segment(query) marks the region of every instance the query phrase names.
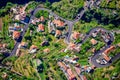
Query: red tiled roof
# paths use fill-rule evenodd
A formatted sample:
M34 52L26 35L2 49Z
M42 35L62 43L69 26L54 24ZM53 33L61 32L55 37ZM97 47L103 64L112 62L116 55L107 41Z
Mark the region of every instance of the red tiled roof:
M61 35L62 33L60 30L56 30L56 35Z
M97 44L97 41L94 39L92 39L90 40L93 45Z
M109 52L115 49L115 46L110 46L110 48L106 49L104 52L104 54L108 55Z
M18 39L20 36L20 32L16 31L13 32L13 37L14 39Z
M64 26L64 22L60 20L53 20L53 23L56 24L56 25L61 27Z
M44 25L43 24L39 24L38 27L39 32L40 31L44 31Z
M67 69L67 73L69 78L69 80L73 80L75 77L75 75L73 73L71 69Z
M78 32L74 32L72 35L72 36L74 39L78 39L80 35L80 33Z
M110 59L107 55L103 55L103 57L106 61L110 61Z
M64 69L66 71L68 68L64 63L60 62L58 62L58 65Z

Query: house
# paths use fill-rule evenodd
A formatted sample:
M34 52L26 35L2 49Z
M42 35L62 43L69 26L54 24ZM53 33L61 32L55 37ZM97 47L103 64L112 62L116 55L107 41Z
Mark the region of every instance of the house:
M105 50L104 53L104 54L108 55L109 52L115 49L115 46L111 46Z
M94 39L92 39L89 41L93 44L91 45L96 45L97 43L98 42Z
M20 20L20 15L15 15L15 20Z
M18 47L19 48L26 48L27 47L27 43L23 42L21 42Z
M55 19L54 21L53 19L53 23L57 26L55 27L64 27L64 22L60 20Z
M40 19L41 22L44 22L45 20L43 16L41 16Z
M37 30L39 32L43 32L44 30L44 25L43 24L39 24Z
M42 51L45 53L49 53L51 51L49 50L51 49L47 48Z
M67 70L68 80L74 80L76 78L74 74L70 68L68 69Z
M13 31L13 39L18 40L16 39L20 39L19 38L21 34L21 33L17 31Z
M22 50L18 49L16 51L16 56L20 57L19 56L21 55L21 51Z
M62 33L60 30L56 30L55 37L59 37L63 34Z
M92 37L96 37L97 35L97 33L92 33Z
M80 33L78 32L74 32L71 36L71 38L75 40L79 38L80 37Z
M19 13L21 14L25 14L25 7L21 7L20 9L19 7Z
M58 64L59 67L60 65L61 70L66 71L68 68L64 63L59 61Z
M103 57L108 63L110 61L110 57L106 56L108 55L103 55Z
M93 71L92 67L88 66L84 66L84 70L89 73L93 72Z
M69 50L75 51L78 52L80 51L80 47L73 43L69 43L68 47L66 48ZM66 51L66 50L65 49L65 51Z
M32 45L29 50L30 53L35 53L37 51L38 47L34 45Z
M53 23L54 22L48 21L48 29L49 33L51 33L55 34L55 27Z

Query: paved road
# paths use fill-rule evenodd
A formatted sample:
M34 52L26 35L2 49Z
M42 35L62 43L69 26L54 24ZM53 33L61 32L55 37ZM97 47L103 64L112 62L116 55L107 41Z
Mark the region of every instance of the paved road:
M103 31L109 33L110 37L110 39L111 43L107 44L103 49L95 53L94 54L91 58L91 63L95 65L97 67L103 67L110 66L112 63L120 58L120 53L114 56L107 64L103 65L96 62L96 58L97 60L101 53L102 53L108 48L109 48L113 41L114 41L114 37L112 33L105 29L100 27L96 27L96 28L91 29L89 32L82 41L82 42L77 44L78 46L84 43L92 34L93 33L97 30L101 29Z
M14 56L15 55L19 45L21 42L28 28L29 24L29 23L25 25L23 29L23 33L22 31L20 38L17 40L13 50L12 51L10 55L10 56Z
M70 38L72 31L72 30L74 23L75 23L81 19L87 9L90 7L91 1L87 1L87 6L83 8L83 10L79 13L78 14L75 20L71 21L65 19L52 12L51 10L44 8L39 7L39 6L35 9L34 9L32 14L31 12L31 15L30 20L35 17L35 15L39 10L43 10L47 11L53 15L57 18L61 18L60 19L65 21L66 24L67 22L68 28L68 34L65 39L66 39L66 42L69 43L70 42ZM29 22L29 23L25 25L22 33L20 38L18 39L16 44L15 44L14 48L11 53L10 56L11 56L15 55L16 51L17 50L20 43L21 43L22 39L24 36L26 31L27 31L30 21ZM89 34L86 35L82 42L77 45L84 43L89 37L90 37L92 33L98 29L101 29L105 31L105 32L109 32L108 31L104 29L99 27L100 28L95 28L91 30L90 30ZM91 60L94 65L98 67L101 67L102 66L102 67L106 65L99 65L98 65L95 60L96 60L99 55L98 54L100 53L95 54L94 56L92 56ZM114 38L112 34L110 33L111 39L111 43L114 39ZM105 47L106 48L98 52L103 52L105 49L109 47L109 45ZM111 59L111 61L115 61L117 59L115 55L115 58ZM109 65L111 64L110 62ZM107 65L109 64L105 64Z

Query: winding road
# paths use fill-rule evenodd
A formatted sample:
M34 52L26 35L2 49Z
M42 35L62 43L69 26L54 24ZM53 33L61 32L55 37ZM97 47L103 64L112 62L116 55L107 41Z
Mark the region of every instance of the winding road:
M36 8L31 12L31 16L29 22L26 24L25 25L22 34L21 32L21 37L17 40L13 50L12 51L10 55L10 56L14 56L16 52L16 51L18 48L18 47L22 40L26 32L31 21L35 16L35 15L39 10L43 10L47 11L57 18L59 18L64 21L65 21L65 22L68 26L68 32L66 33L68 33L65 38L66 43L69 43L70 42L70 38L72 31L72 30L74 23L75 23L81 19L85 12L85 10L86 12L88 8L91 3L91 0L89 1L87 1L87 6L82 9L82 11L79 11L81 12L77 14L76 19L72 21L68 20L65 19L52 12L51 10L44 8L39 7L39 6ZM114 40L114 37L110 32L111 40L110 39L111 43L109 45L105 46L105 48L98 52L94 54L91 58L91 60L92 64L93 64L97 67L103 67L111 65L112 63L113 62L118 59L120 58L120 54L117 55L110 60L112 61L106 64L107 65L102 65L97 63L96 60L98 58L99 54L103 52L105 49L109 48L109 47ZM78 45L82 44L90 37L92 33L98 29L101 29L105 31L105 32L109 32L107 30L103 28L98 27L96 28L91 29L87 35L85 37L81 43L78 43Z
M97 67L106 67L111 65L112 63L120 58L120 53L116 55L112 58L111 59L108 63L103 65L96 62L96 58L97 60L101 53L102 53L108 48L109 48L113 41L114 41L114 37L112 33L105 29L100 27L96 27L96 28L91 29L88 34L89 35L86 35L84 39L83 38L82 42L77 44L78 45L80 45L84 43L92 34L93 33L97 30L99 30L99 29L105 32L109 33L110 37L110 43L109 44L105 43L108 44L101 50L95 53L94 54L91 58L91 63Z

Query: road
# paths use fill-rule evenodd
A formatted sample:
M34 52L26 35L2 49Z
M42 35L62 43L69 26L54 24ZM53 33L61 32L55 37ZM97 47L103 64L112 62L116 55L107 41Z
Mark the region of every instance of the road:
M103 49L95 53L94 54L91 58L91 63L95 65L97 67L106 67L111 65L112 63L120 58L120 53L114 56L107 64L103 65L96 62L96 58L97 60L101 53L102 53L108 48L109 48L113 41L114 41L114 37L112 33L105 29L100 27L96 27L96 28L91 29L89 32L82 41L82 42L77 44L78 46L84 43L92 34L93 32L94 34L94 31L101 29L103 31L109 33L110 37L110 39L111 43L107 44Z
M85 12L90 6L91 2L91 1L92 0L88 1L87 1L86 5L87 4L82 10L83 11L79 11L81 12L77 14L76 19L72 21L68 20L65 19L52 12L51 10L44 8L39 7L39 6L32 11L31 16L29 22L29 23L27 23L24 27L22 34L21 32L21 37L17 40L13 50L12 51L10 55L10 56L14 56L16 52L16 51L18 48L18 47L22 40L28 28L29 24L31 20L32 19L34 18L36 13L40 10L44 10L47 11L57 18L61 19L61 20L65 21L65 22L68 26L68 33L67 31L68 35L67 33L65 40L67 41L65 42L69 44L70 40L70 35L71 37L72 30L74 23L75 23L81 19ZM109 64L103 65L97 64L95 60L96 60L99 55L99 54L101 52L102 52L109 47L109 45L105 47L106 48L102 50L98 53L93 56L92 55L91 62L97 67L103 67L111 64L113 63L107 63ZM107 30L99 27L93 29L91 29L87 35L85 37L82 42L77 45L84 43L91 35L95 30L100 29L104 30L105 32L109 32ZM117 57L116 55L112 60L111 58L111 62L116 61L114 60L118 59L119 56L120 58L119 53ZM111 44L113 42L114 38L112 34L110 32L111 40Z

